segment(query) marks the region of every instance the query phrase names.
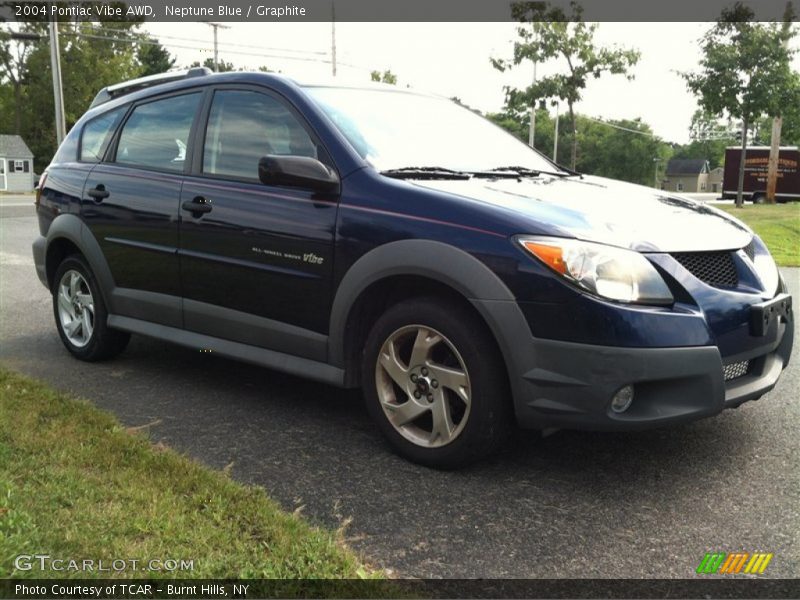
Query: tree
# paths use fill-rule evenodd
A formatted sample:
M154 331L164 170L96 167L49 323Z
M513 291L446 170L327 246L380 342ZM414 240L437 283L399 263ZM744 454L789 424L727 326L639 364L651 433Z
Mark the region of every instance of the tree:
M134 48L129 40L135 36L135 22L117 20L92 24L86 23L59 23L59 39L62 67L62 77L66 127L68 131L87 109L99 89L118 82L137 77L141 68L136 59ZM42 25L42 37L40 41L33 43L24 64L26 75L21 91L21 107L22 119L20 133L34 154L37 171L44 168L54 154L56 146L52 81L49 44L46 32L46 25Z
M555 59L560 60L566 67L564 72L540 78L524 90L506 87L506 104L516 109L532 106L540 99L558 98L567 102L572 138L570 166L576 169L578 141L575 104L580 101L589 78L599 78L605 73L624 75L631 80L628 70L639 61L639 52L631 49L597 47L594 42L594 35L598 24L588 24L582 21L583 8L575 2L570 2L571 12L568 18L561 8L551 6L546 2L514 2L512 6L512 17L524 25L517 28L520 40L514 43L514 55L511 61L491 59L494 67L502 71L526 61L537 63Z
M689 131L691 140L689 144L676 147L673 158L701 158L708 161L712 169L723 165L726 148L736 142L738 135L738 126L730 120L720 119L716 116L698 109L693 116Z
M658 165L665 165L672 154L671 146L653 135L650 127L639 119L628 119L602 122L576 113L580 146L586 150L579 155L576 167L581 172L652 186ZM528 111L516 113L505 111L500 113L490 113L485 116L526 143L528 139ZM553 147L555 119L549 115L545 108L538 108L536 115L535 146L541 149L549 149ZM571 157L571 143L559 143L557 161L561 165ZM571 142L571 133L567 133L567 142ZM549 158L550 152L544 152Z
M238 70L232 62L227 62L219 58L217 66L216 72L230 72ZM215 69L215 63L213 57L208 57L202 64L198 61L193 62L190 66L190 68L200 67L202 66L214 71Z
M489 113L484 116L522 141L527 144L529 140L530 111L515 111L507 109L498 113ZM534 146L550 158L550 150L553 146L554 126L554 119L550 117L547 109L539 107L536 112L536 124Z
M638 118L606 121L602 122L579 115L579 143L584 150L577 165L579 171L650 186L658 183L657 170L660 165L665 165L672 153L669 145L654 136L651 127Z
M716 24L702 37L701 46L703 54L698 72L684 73L688 88L696 95L702 109L717 116L725 115L742 121L740 162L736 206L741 208L743 201L743 188L748 132L762 115L778 116L786 100L796 94L796 77L791 68L792 51L787 42L794 34L793 30L778 23L753 23L754 13L750 8L738 3L724 10Z
M14 120L13 131L20 135L22 126L22 97L23 87L27 81L28 71L27 60L36 44L41 43L41 37L45 31L44 26L34 23L30 24L23 24L16 33L17 37L28 38L26 39L14 40L11 33L4 31L0 31L0 83L11 82L13 89Z
M139 47L137 54L137 59L142 69L141 76L145 76L163 73L168 71L173 68L176 60L164 46L147 38Z
M377 82L381 82L393 85L397 85L397 76L389 69L382 71L375 70L371 71L370 78L371 76L371 81Z
M738 138L737 129L738 125L730 119L727 120L721 119L717 115L698 109L693 115L689 130L691 141L704 141L723 140L730 141Z

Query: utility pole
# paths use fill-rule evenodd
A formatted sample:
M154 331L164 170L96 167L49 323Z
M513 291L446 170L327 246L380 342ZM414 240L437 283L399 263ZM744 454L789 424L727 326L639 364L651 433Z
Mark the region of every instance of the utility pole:
M205 21L206 24L213 28L214 59L214 72L219 72L218 55L218 28L227 29L231 27L218 23Z
M777 184L781 133L782 125L782 116L777 116L773 119L771 135L771 143L768 164L768 168L766 194L766 203L775 203L775 197Z
M530 148L535 148L535 132L536 110L536 99L533 99L531 103L530 110L529 142ZM532 85L535 86L537 79L537 67L538 63L534 60L533 69L533 76ZM537 44L538 42L538 35L537 37Z
M558 141L559 133L559 113L560 103L556 102L556 111L554 127L554 135L553 158L553 162L557 162Z
M58 24L56 18L52 17L49 23L49 30L51 57L51 68L53 84L55 114L56 136L57 142L59 146L66 135L64 109L63 92L60 61L60 53L58 37Z
M336 78L337 72L337 65L336 42L336 29L335 8L335 4L333 0L331 2L331 46L332 68L332 76Z
M658 157L654 157L653 161L655 165L654 186L655 189L659 189L659 179L658 177L659 165L662 159Z
M768 165L766 196L765 203L774 204L777 184L782 123L782 116L778 115L773 118L771 137L770 151ZM788 50L789 36L790 30L794 15L790 4L787 4L786 12L784 18L782 32L785 37L783 41L784 48Z

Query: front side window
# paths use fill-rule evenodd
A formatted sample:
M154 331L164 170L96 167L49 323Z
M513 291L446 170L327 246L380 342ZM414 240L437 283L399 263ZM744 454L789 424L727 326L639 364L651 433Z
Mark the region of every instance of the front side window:
M241 90L224 90L215 92L209 116L204 145L203 162L203 173L210 175L257 180L259 159L267 155L291 155L317 158L317 147L305 129L291 111L279 101L270 96L256 92Z
M99 116L90 121L85 125L81 136L80 149L80 160L86 162L97 162L101 160L107 144L111 135L116 128L126 109L121 107Z
M192 123L201 97L198 92L186 95L171 97L137 106L123 126L119 139L116 155L116 163L166 171L183 172L187 146Z

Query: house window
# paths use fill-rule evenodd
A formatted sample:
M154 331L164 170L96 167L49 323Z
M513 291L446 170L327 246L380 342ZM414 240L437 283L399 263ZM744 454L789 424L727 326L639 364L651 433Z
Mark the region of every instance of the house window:
M701 182L700 185L700 191L702 192L706 191L707 187L706 183L705 182Z
M29 172L29 161L25 160L14 160L14 172Z
M682 182L678 182L676 185L676 191L681 192L683 191L683 184Z

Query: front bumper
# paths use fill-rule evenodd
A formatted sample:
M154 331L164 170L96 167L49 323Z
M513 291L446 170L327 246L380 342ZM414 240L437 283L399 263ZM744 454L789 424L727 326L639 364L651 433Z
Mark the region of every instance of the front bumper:
M564 428L602 430L642 429L704 418L762 396L775 386L790 357L794 333L792 314L772 322L762 345L737 355L723 358L716 346L653 348L612 347L534 338L529 331L508 329L515 320L513 308L504 303L479 303L477 307L490 321L497 332L497 327L506 330L508 338L500 342L509 371L517 420L520 426L528 428ZM631 383L634 387L634 399L627 411L616 413L610 409L611 399L619 389ZM725 381L724 365L741 365L742 375Z

